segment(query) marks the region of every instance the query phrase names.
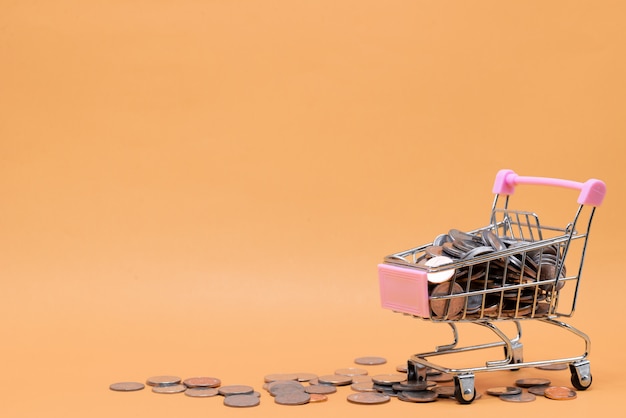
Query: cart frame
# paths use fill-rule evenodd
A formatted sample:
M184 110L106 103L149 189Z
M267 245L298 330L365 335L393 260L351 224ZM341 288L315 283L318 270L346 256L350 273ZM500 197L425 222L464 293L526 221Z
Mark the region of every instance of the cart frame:
M431 352L414 354L407 362L408 381L415 385L422 383L426 388L429 369L453 375L456 401L465 404L475 399L474 373L561 364L569 364L572 385L581 391L590 387L592 380L589 359L591 340L585 333L558 319L562 317L569 318L574 314L591 225L596 207L601 205L606 191L605 183L593 178L583 183L544 177L523 177L510 170L499 170L493 188L494 196L489 224L466 233L465 238L486 241L495 235L491 251L480 249L470 256L471 251L442 265L429 265L424 262L433 255L428 253L436 241L415 248L388 255L378 267L382 307L433 322L445 322L452 328L453 343L438 346ZM572 221L562 227L542 225L536 213L509 209L510 198L516 186L525 184L563 187L580 190L577 210ZM584 342L584 350L580 355L534 361L523 361L522 322L532 320L570 332ZM493 348L504 347L504 358L486 361L484 365L464 368L445 367L430 361L432 357ZM488 329L497 335L498 340L478 345L459 347L457 323L472 323ZM444 292L435 292L430 278L443 272L451 272ZM510 338L496 323L513 322L517 333ZM573 258L577 265L576 272L567 273L566 262L571 266Z

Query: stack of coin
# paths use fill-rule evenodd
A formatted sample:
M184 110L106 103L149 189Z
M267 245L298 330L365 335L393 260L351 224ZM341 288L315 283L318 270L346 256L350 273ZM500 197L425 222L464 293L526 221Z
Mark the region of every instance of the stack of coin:
M565 268L562 249L556 244L532 250L523 250L530 242L522 241L509 237L500 237L489 228L473 233L468 233L452 228L447 234L441 234L434 239L432 245L426 247L416 263L420 267L428 269L429 293L431 297L432 318L450 320L488 318L504 318L509 317L520 318L529 316L536 317L548 315L553 309L558 291L565 285ZM446 269L440 266L460 262L462 267ZM498 253L507 250L514 251L510 255L493 258Z

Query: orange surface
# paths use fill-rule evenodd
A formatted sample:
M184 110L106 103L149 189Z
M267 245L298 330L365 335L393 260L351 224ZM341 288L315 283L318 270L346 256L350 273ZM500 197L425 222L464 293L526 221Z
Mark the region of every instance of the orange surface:
M109 391L110 383L164 374L216 376L225 384L248 384L260 389L264 374L300 371L328 374L364 355L386 356L390 363L370 369L371 374L391 371L410 355L450 341L448 326L408 318L379 308L376 266L386 254L427 242L452 227L468 229L487 223L493 178L499 168L511 168L523 175L606 180L609 192L594 224L577 312L570 322L591 334L593 386L571 403L539 399L531 404L509 404L487 396L467 408L479 416L570 416L620 408L624 392L622 326L624 285L623 242L626 71L624 2L538 1L523 2L325 1L69 1L0 3L0 223L1 314L3 335L0 415L4 417L67 416L330 416L465 413L469 410L450 401L416 406L395 400L383 406L367 407L346 403L347 387L323 404L281 408L264 392L260 407L246 410L228 409L219 399ZM528 357L581 349L566 338L531 324L524 339ZM569 384L569 372L520 371L477 374L478 391L526 376L551 376L555 384ZM554 214L573 214L576 198L551 200L552 192L540 196ZM460 330L471 343L484 335L468 326Z

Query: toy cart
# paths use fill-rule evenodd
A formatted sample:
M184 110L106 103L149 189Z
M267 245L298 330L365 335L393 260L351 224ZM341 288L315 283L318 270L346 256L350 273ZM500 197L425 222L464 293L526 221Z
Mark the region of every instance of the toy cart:
M594 179L582 183L552 178L519 176L511 170L500 170L497 175L493 189L495 196L488 225L468 232L452 230L435 238L433 242L387 256L378 267L381 301L384 308L426 320L447 323L453 329L453 343L436 347L435 351L412 355L408 361L408 384L426 389L428 376L433 370L453 375L456 400L465 405L475 399L474 373L479 372L565 364L569 365L572 385L579 390L586 390L592 383L589 361L590 339L585 333L559 320L574 314L590 227L595 210L602 202L607 188L602 181ZM525 184L556 186L580 190L578 208L572 221L563 226L548 226L541 224L536 213L510 209L509 203L516 186ZM570 332L584 341L585 351L577 356L527 362L523 361L522 321L535 320ZM504 357L475 367L459 368L446 367L430 362L432 357L484 349L503 347ZM462 322L477 324L495 333L499 339L494 342L458 348L458 333L456 324ZM511 338L497 326L509 321L515 325L516 335Z

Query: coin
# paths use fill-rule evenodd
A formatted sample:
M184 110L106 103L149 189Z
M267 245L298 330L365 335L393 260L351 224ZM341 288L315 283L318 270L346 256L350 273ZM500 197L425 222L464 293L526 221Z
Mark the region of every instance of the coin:
M390 401L390 396L381 393L373 392L359 392L348 395L347 400L352 403L363 404L378 404L385 403Z
M254 395L250 394L239 394L235 395L231 395L224 398L224 405L231 407L236 407L240 408L247 407L252 407L256 406L260 404L260 398Z
M326 395L322 394L310 394L310 398L309 402L312 403L316 403L323 402L328 400L328 398Z
M331 385L324 384L321 384L317 385L304 386L304 391L310 394L328 394L335 393L337 390L335 386Z
M455 387L453 386L438 386L434 388L433 387L432 391L442 398L454 398L455 396Z
M408 367L406 363L404 363L397 366L396 367L396 371L403 373L407 373L408 371Z
M146 383L151 386L162 386L175 385L180 383L182 379L180 377L163 375L164 376L154 376L147 379Z
M248 395L254 393L254 388L246 385L229 385L227 386L223 386L218 389L219 394L225 396L244 395L244 394Z
M291 380L295 381L299 379L299 375L294 373L286 374L282 373L282 374L278 373L280 374L270 374L265 376L264 379L265 382L272 382L281 380Z
M382 385L390 386L396 383L402 382L406 380L406 375L402 374L381 374L372 376L372 380L375 384Z
M281 394L295 392L304 392L305 388L304 386L297 382L293 382L296 384L281 383L274 385L269 388L269 393L273 396L277 396Z
M280 394L275 397L275 403L283 405L302 405L310 402L311 395L305 392L289 392Z
M193 388L189 388L184 392L186 396L193 397L211 397L215 396L219 394L218 390L216 388L200 387L195 387Z
M448 269L446 270L436 271L427 273L427 278L428 282L433 283L441 283L445 282L451 278L455 274L455 269ZM438 267L447 264L453 263L455 261L450 258L446 256L435 256L425 262L425 266L430 267Z
M528 392L538 396L544 396L545 394L545 390L550 386L546 385L537 385L539 386L534 386L527 388Z
M352 378L349 376L343 376L334 374L332 375L326 375L318 377L319 384L325 384L337 386L341 386L348 385L352 383Z
M175 384L177 385L159 386L155 386L151 389L154 393L165 394L170 394L179 393L183 392L187 390L186 386L182 384Z
M564 387L551 386L545 389L544 396L550 399L557 400L574 400L577 396L576 392L570 388Z
M461 312L465 305L466 297L454 297L447 299L430 299L430 305L435 317L442 318L447 314L447 318L449 319L453 318ZM431 297L439 297L463 293L461 286L457 283L444 282L436 286L431 293Z
M437 384L433 382L423 381L405 381L393 384L392 387L395 391L422 391L427 389L436 385Z
M520 379L516 380L515 384L520 387L524 388L528 388L534 386L545 385L547 386L551 384L551 382L549 379L541 378L523 378L525 379Z
M376 390L373 386L372 382L356 382L358 383L354 383L351 385L351 389L358 392L375 392Z
M221 380L213 377L194 377L183 380L183 384L190 388L201 387L207 387L212 388L217 387L221 385Z
M367 382L371 383L372 381L371 377L366 375L361 375L357 376L352 376L352 380L354 384L355 383Z
M522 392L523 393L515 394L510 394L500 395L499 398L504 401L513 402L530 402L534 401L536 398L535 394Z
M297 380L300 382L308 382L318 378L318 374L308 373L301 372L303 373L296 373L297 377Z
M495 387L487 389L486 392L490 395L497 396L518 394L522 392L521 388L517 387L507 386L503 386L501 387Z
M430 390L423 390L421 391L403 391L398 394L398 399L405 401L419 403L430 402L435 401L438 395L434 392Z
M348 376L352 377L357 376L367 375L368 371L364 369L358 368L343 368L335 371L335 375Z
M145 385L143 383L137 382L116 382L118 383L114 383L109 386L110 390L117 391L127 392L130 391L136 391L144 389Z
M386 359L382 357L372 356L368 356L364 357L360 357L355 359L354 361L356 364L365 365L379 365L384 364L388 361Z

